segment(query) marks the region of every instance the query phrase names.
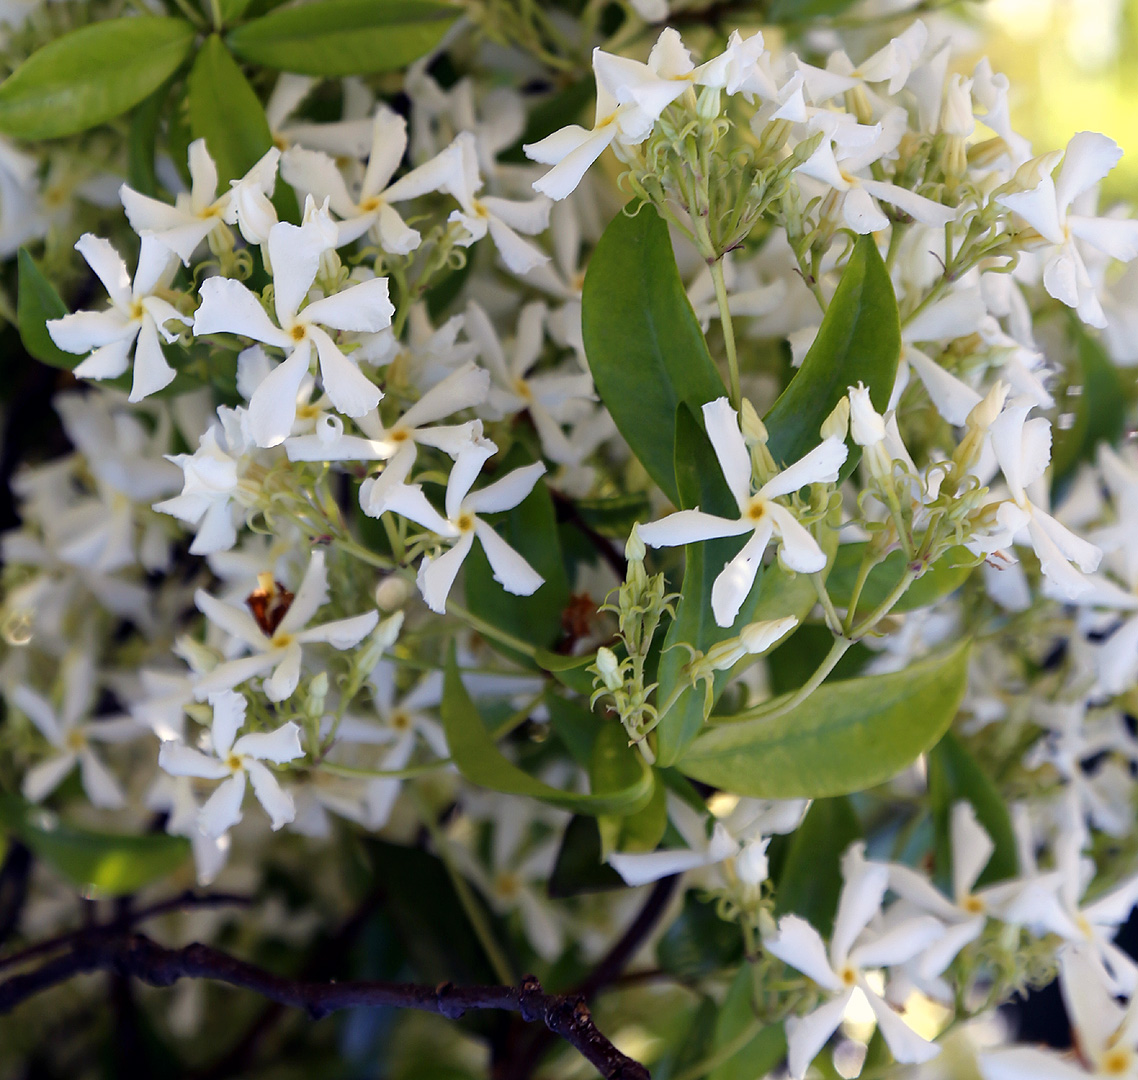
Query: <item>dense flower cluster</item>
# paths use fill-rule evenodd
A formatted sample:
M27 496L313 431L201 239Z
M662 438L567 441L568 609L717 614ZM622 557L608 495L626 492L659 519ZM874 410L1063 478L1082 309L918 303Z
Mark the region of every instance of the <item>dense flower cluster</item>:
M924 1066L949 1044L988 1080L1138 1075L1138 966L1113 941L1138 899L1134 812L1138 763L1138 452L1124 437L1129 415L1104 428L1134 362L1133 276L1115 268L1138 257L1138 220L1097 207L1097 190L1122 154L1111 138L1089 131L1038 157L1009 123L1007 80L984 62L959 71L947 23L914 21L871 54L797 52L739 30L697 59L673 27L642 49L594 50L595 118L521 144L529 100L470 77L445 82L430 55L411 67L397 111L359 80L344 80L342 118L319 121L302 109L315 81L282 74L266 108L275 146L226 184L204 137L162 173L170 198L122 184L101 218L113 241L51 215L38 163L0 144L0 248L67 235L107 296L40 324L76 377L53 401L72 450L16 474L20 526L5 533L0 777L30 805L49 804L89 827L145 832L148 817L191 843L198 884L263 873L294 842L321 860L344 834L424 842L546 970L601 954L642 886L679 874L689 899L737 930L744 949L706 979L713 998L741 962L761 1023L784 1026L787 1070L797 1080L831 1041L862 1051L875 1025L895 1063ZM723 361L722 393L669 385L667 423L639 442L626 416L655 405L612 398L593 343L607 336L623 350L645 324L607 325L583 278L606 225L665 221L696 326ZM794 776L721 781L707 763L739 732L807 731L813 697L849 678L847 706L950 713L886 775L872 759L895 735L866 733L864 776L797 791ZM1057 974L1077 1033L1078 1058L989 1044L995 1006ZM856 273L893 305L857 318L897 333L884 385L868 345L812 387L826 410L809 424L777 405L833 358ZM597 817L601 857L629 888L550 898L573 826L568 810ZM820 845L808 879L837 897L832 908L784 904L798 843ZM910 681L967 637L975 642L959 689ZM932 779L948 741L976 773L972 786ZM820 828L859 790L854 834ZM454 724L474 725L495 756L477 760ZM654 473L652 439L665 442L672 491ZM614 801L640 774L651 779L652 799ZM704 456L686 482L682 430ZM643 21L664 21L666 4L633 3Z

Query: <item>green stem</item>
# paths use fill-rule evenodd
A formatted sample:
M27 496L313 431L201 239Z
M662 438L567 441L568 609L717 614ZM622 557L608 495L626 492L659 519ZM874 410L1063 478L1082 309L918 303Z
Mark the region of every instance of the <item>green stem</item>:
M517 981L504 951L496 940L485 912L467 881L457 866L448 840L439 828L434 814L426 804L419 792L412 789L411 794L421 819L431 838L437 853L449 877L465 914L489 961L497 979L506 986L514 985Z
M855 640L864 636L891 611L917 577L917 571L910 568L905 573L896 586L882 602L866 619L863 623L852 631L851 636Z
M877 565L879 560L875 557L871 557L867 554L862 560L847 609L847 615L843 630L848 637L851 633L857 607L865 584L873 568Z
M415 778L451 764L451 759L445 758L393 770L364 768L323 761L319 762L316 767L321 770L330 774L351 779L384 779L403 780Z
M453 601L448 599L447 606L448 612L463 620L474 630L484 637L489 638L532 659L536 656L536 646L499 629Z
M836 637L829 652L817 669L799 689L787 697L763 704L734 715L730 718L731 722L752 719L772 720L790 712L804 702L822 683L838 663L846 652L855 642L849 637Z
M728 1061L751 1042L767 1025L757 1017L752 1020L732 1038L722 1045L712 1054L687 1069L681 1071L674 1076L673 1080L698 1080Z
M738 412L741 407L741 390L735 337L724 278L722 259L716 259L710 266L724 338L730 381L730 395L733 408Z
M826 588L822 572L817 572L811 575L816 592L825 614L828 627L834 635L840 635L842 631L842 624Z

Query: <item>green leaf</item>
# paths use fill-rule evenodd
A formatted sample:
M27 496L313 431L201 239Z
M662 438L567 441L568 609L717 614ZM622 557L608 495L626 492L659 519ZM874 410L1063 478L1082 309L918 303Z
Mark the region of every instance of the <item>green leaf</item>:
M708 1075L708 1080L754 1080L771 1072L786 1055L787 1046L782 1024L771 1024L764 1027L731 1056L713 1069ZM735 976L716 1018L713 1040L714 1051L719 1051L736 1041L756 1020L754 1001L754 982L751 966L745 962Z
M929 605L959 588L968 578L976 563L976 558L965 547L953 547L913 583L893 608L894 612L912 611ZM836 607L848 607L866 547L865 541L839 546L826 584L828 592ZM904 576L907 566L904 552L898 549L892 552L870 572L860 595L859 610L871 611L884 601Z
M550 718L551 727L564 744L575 761L584 769L588 769L593 758L594 747L603 728L607 725L580 700L566 698L552 692L544 695Z
M127 147L127 175L129 184L135 190L152 198L158 195L158 180L156 170L157 140L162 113L170 91L170 83L161 86L136 107L132 115Z
M582 521L602 536L625 540L635 522L648 520L651 516L651 505L646 491L616 496L588 498L574 500L574 506Z
M1070 480L1081 462L1094 460L1098 443L1106 442L1116 446L1126 431L1126 391L1120 373L1099 341L1090 335L1082 325L1072 318L1071 323L1078 361L1078 372L1072 381L1081 384L1081 393L1074 400L1074 424L1066 430L1056 430L1052 466L1052 486L1060 491Z
M488 519L500 537L523 556L545 580L532 596L516 596L506 592L493 577L493 572L480 544L476 544L465 562L465 591L467 605L472 612L490 624L538 647L547 648L555 643L561 635L561 616L569 600L569 586L551 498L544 481L539 480L530 495L515 508L502 515L488 515ZM519 445L507 455L499 471L502 475L528 463L528 457ZM533 668L533 660L490 640L491 645L520 663Z
M0 86L0 132L21 138L40 139L60 137L81 132L120 115L154 92L183 62L191 51L194 28L185 20L153 16L137 16L99 21L61 36L32 54Z
M653 789L653 775L646 763L641 762L640 773L633 783L618 791L590 794L562 791L532 777L503 756L485 727L461 680L452 646L446 669L441 715L448 745L455 765L468 781L491 790L533 798L573 812L594 814L635 812L650 801Z
M626 887L618 872L602 860L600 835L596 818L576 814L567 824L548 884L548 894L554 899L587 893L622 889Z
M995 850L976 884L981 886L1013 877L1019 872L1016 840L1007 806L980 763L950 730L928 754L928 785L935 832L935 862L937 883L947 892L952 888L952 850L950 828L952 807L961 800L971 803L978 820L995 844Z
M842 853L863 834L858 819L849 798L842 796L814 801L800 827L790 836L777 881L775 915L794 913L806 919L826 938L830 934L842 885L840 862Z
M588 698L593 692L593 675L585 669L597 659L593 653L580 656L569 656L538 648L535 652L534 660L541 669L553 675L556 680L568 688Z
M238 65L217 34L209 36L197 55L188 77L188 102L190 127L193 139L204 138L218 169L220 190L228 190L229 181L243 177L272 146L272 138L263 106Z
M237 20L243 15L250 4L251 0L218 0L218 9L221 15L223 24L227 24Z
M602 815L597 818L603 859L614 851L629 852L649 852L656 848L667 827L667 816L664 786L654 781L651 800L636 812L624 815ZM637 781L641 772L642 755L630 745L624 728L615 721L602 725L594 743L589 768L590 789L597 794L625 789Z
M457 6L432 0L321 0L321 2L278 9L229 33L228 44L242 58L256 64L302 74L333 77L399 70L433 49L463 10Z
M71 370L83 359L82 355L69 353L58 348L51 339L46 326L46 322L68 314L68 309L49 280L41 273L26 248L20 248L18 253L17 318L20 337L27 352L37 360L54 367Z
M588 362L598 391L622 436L658 486L679 506L675 477L675 429L678 404L685 401L695 409L727 393L713 362L676 267L667 226L653 208L646 204L634 218L620 212L606 228L590 260L583 288L583 334Z
M0 825L18 837L38 857L90 897L126 895L167 876L179 868L190 855L190 845L187 839L163 834L132 835L103 833L74 827L61 823L55 814L8 795L0 795Z
M774 0L767 13L768 20L773 23L787 23L791 24L839 15L852 6L855 0Z
M692 778L739 795L769 798L827 797L867 789L890 778L939 741L954 716L965 691L970 642L964 640L945 652L920 660L899 672L825 683L799 705L780 715L723 723L699 735L679 764L680 770Z
M863 381L877 410L884 412L894 384L901 344L898 310L890 277L871 234L858 239L816 337L799 370L764 418L770 435L768 447L776 462L787 464L796 461L820 442L820 426L851 386ZM851 445L851 453L842 474L850 474L861 451Z
M797 628L794 633L781 641L768 655L769 683L771 693L776 696L794 691L806 683L826 657L833 644L833 636L827 625L816 623L808 623ZM845 652L828 677L832 680L853 678L861 674L862 669L874 655L862 642L857 642Z
M686 892L680 913L670 924L656 946L657 962L662 969L684 979L688 979L719 972L742 959L743 937L737 925L719 917L716 902L699 899L695 890Z

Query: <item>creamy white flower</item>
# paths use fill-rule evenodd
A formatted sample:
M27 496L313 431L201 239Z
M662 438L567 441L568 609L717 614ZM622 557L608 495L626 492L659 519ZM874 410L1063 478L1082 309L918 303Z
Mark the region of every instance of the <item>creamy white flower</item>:
M375 408L383 394L341 350L327 330L376 332L388 326L395 309L389 300L387 278L374 278L303 306L319 270L321 257L336 243L336 226L324 212L308 213L302 227L282 222L271 229L268 244L272 264L276 324L268 317L258 297L239 281L220 277L209 278L201 287L202 302L194 317L194 334L234 333L283 349L288 355L257 387L249 401L248 426L257 445L270 448L284 441L294 424L299 387L309 371L313 348L318 356L322 387L338 411L357 418Z
M239 220L233 188L218 195L219 172L202 139L197 139L189 146L188 161L191 178L191 191L178 196L173 206L139 193L123 183L120 194L128 221L139 235L153 234L160 243L173 252L187 265L200 243L221 224L234 225ZM242 179L232 182L235 188L255 187L264 197L273 193L280 151L274 147L267 151Z
M452 212L448 220L462 225L468 235L459 244L469 246L489 233L507 268L516 274L524 274L548 261L549 257L532 243L522 239L519 233L531 235L542 233L548 226L551 203L543 194L525 202L489 195L479 197L475 194L482 186L474 135L463 131L443 155L449 155L447 175L437 188L452 195L460 203L460 208Z
M367 167L357 192L352 192L330 154L297 146L286 150L281 161L281 177L305 196L311 195L318 202L328 199L331 210L339 216L337 247L352 242L369 231L384 250L393 254L408 254L419 246L420 234L405 223L393 204L417 197L443 187L454 164L452 155L441 154L392 183L392 179L402 160L407 147L406 120L381 103L373 119L372 138Z
M228 835L213 837L205 836L199 828L200 806L194 793L192 779L187 776L173 776L163 772L158 774L146 797L147 808L166 816L166 831L169 835L185 837L190 840L198 886L205 887L212 883L226 864L230 848L230 839Z
M230 690L210 695L213 716L208 754L171 740L163 744L159 754L159 766L171 775L223 781L200 808L197 826L206 837L219 838L242 819L241 809L247 781L251 783L256 797L269 816L275 831L295 818L295 808L291 798L282 788L264 762L283 764L303 756L299 726L291 721L268 733L248 733L236 739L237 733L244 724L247 705L244 697Z
M752 534L738 554L726 565L713 584L712 607L718 626L731 626L754 583L765 550L775 535L779 538L778 557L783 566L798 572L813 573L826 567L826 557L816 541L788 508L775 501L813 483L833 483L847 456L847 447L839 437L829 438L752 493L752 461L739 426L738 417L726 397L703 405L706 429L727 485L736 501L740 516L736 521L694 509L678 511L656 522L638 526L642 540L651 546L677 546L716 538Z
M159 294L168 290L177 265L169 251L153 236L143 236L133 283L120 256L108 241L85 232L75 246L106 288L111 306L103 312L80 311L47 322L47 329L56 347L73 354L91 353L73 369L77 377L97 379L114 378L126 372L133 347L134 365L130 402L136 402L168 385L176 375L162 352L160 336L170 343L177 339L177 332L165 329L168 322L192 323Z
M303 644L327 643L340 650L352 649L377 625L379 615L375 609L357 616L309 627L309 623L328 598L327 576L323 551L316 550L312 554L304 577L285 613L275 625L262 626L245 607L222 602L200 588L195 594L195 604L211 622L235 638L251 651L251 655L222 663L195 683L195 696L202 701L211 694L237 686L271 669L273 673L264 683L264 692L270 701L283 701L290 697L297 687L301 671ZM269 573L260 584L268 600L281 600Z
M1044 417L1026 418L1035 404L1031 401L1010 403L990 425L991 445L1013 500L1002 504L996 514L999 522L1013 541L1024 530L1039 559L1041 569L1059 593L1067 599L1074 599L1090 590L1091 584L1084 575L1096 570L1102 555L1100 549L1073 533L1053 517L1034 504L1027 494L1027 489L1042 477L1050 463L1051 449L1051 425Z
M1052 248L1046 262L1043 278L1048 293L1076 311L1084 322L1099 328L1108 325L1094 285L1088 272L1076 240L1117 260L1128 262L1138 256L1138 220L1094 217L1071 212L1074 202L1091 191L1115 166L1123 153L1114 141L1101 134L1083 131L1073 136L1064 151L1044 156L1020 170L1033 169L1042 176L1030 190L998 195L996 201L1012 210L1029 223ZM1051 176L1058 159L1064 160L1057 179Z
M517 469L477 491L469 491L485 462L497 452L496 444L479 437L459 451L449 476L445 497L444 516L432 507L418 484L397 486L387 494L385 507L453 542L449 549L436 558L424 557L416 581L429 608L440 614L445 612L446 600L457 574L477 537L490 564L495 580L513 595L531 595L545 580L478 515L509 510L523 501L546 470L544 463L539 462Z
M15 685L6 695L10 704L27 716L55 752L26 772L21 787L24 797L34 803L43 802L78 765L84 791L93 806L117 809L125 804L125 797L118 782L91 748L91 742L122 742L138 738L145 731L132 718L88 719L97 687L93 660L88 649L75 649L67 655L62 668L62 698L58 709L38 693L22 684Z
M266 117L275 146L285 152L295 144L332 155L359 159L366 157L373 138L373 124L366 114L374 102L374 95L357 79L344 79L342 83L344 102L342 117L339 121L317 122L291 119L320 79L286 72L279 76L265 106Z
M880 933L863 938L863 932L878 912L889 883L889 867L864 861L861 843L848 850L842 861L844 883L829 947L807 921L793 914L779 919L777 936L764 940L765 950L805 974L830 996L827 1001L804 1017L790 1017L786 1022L790 1075L799 1080L840 1023L856 988L861 990L871 1006L880 1031L896 1061L905 1065L929 1061L940 1049L916 1033L866 981L865 971L903 964L929 947L945 930L937 919L927 916L905 920Z

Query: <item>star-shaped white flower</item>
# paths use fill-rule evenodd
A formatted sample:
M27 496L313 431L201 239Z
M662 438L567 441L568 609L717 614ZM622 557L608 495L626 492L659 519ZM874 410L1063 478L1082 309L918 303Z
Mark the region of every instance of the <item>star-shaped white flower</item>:
M270 229L268 244L273 271L274 299L277 325L270 319L258 299L242 282L222 277L209 278L201 287L202 302L195 315L194 334L235 333L282 349L289 355L258 385L250 400L248 418L250 430L258 446L269 447L280 444L289 434L296 416L297 398L301 383L308 374L314 348L318 357L323 389L338 411L356 418L375 408L383 394L340 349L326 329L376 333L389 325L395 309L388 298L388 279L374 278L303 306L319 269L322 255L336 244L336 226L324 211L314 211L311 203L302 227L283 222Z
M712 607L718 626L732 626L753 584L766 549L773 536L779 537L778 559L789 569L809 574L825 568L827 558L812 535L801 525L789 509L776 501L808 484L834 482L849 452L843 440L836 436L824 439L818 446L752 492L752 460L739 426L738 417L725 396L702 406L706 429L725 479L740 511L737 521L692 509L678 511L656 522L638 526L642 541L654 547L683 545L716 538L752 534L738 554L726 565L713 584Z
M1026 221L1053 247L1045 265L1043 280L1049 294L1075 310L1084 322L1097 327L1105 327L1107 322L1094 286L1076 242L1080 241L1112 258L1127 262L1138 256L1138 220L1094 217L1070 212L1076 200L1090 192L1115 167L1123 152L1112 139L1096 132L1079 132L1072 137L1065 150L1036 159L1023 169L1033 168L1043 175L1033 189L996 196L996 201L1012 210ZM1064 160L1057 179L1053 179L1052 171L1060 157Z
M269 816L274 830L280 829L295 817L295 805L264 762L283 764L303 756L299 726L291 721L269 733L249 733L235 739L245 720L247 704L242 696L230 690L209 696L213 712L209 754L173 741L163 743L159 755L159 766L170 775L222 781L198 812L198 827L206 837L220 837L242 819L241 809L247 781L251 783L256 797Z
M480 542L496 580L513 595L531 595L545 581L521 555L500 538L478 514L505 511L518 505L528 496L545 469L544 463L538 462L517 469L474 493L470 489L487 459L497 453L497 445L480 436L460 451L450 472L445 497L445 517L429 503L419 484L398 486L387 495L387 509L406 517L453 543L448 550L436 558L424 557L418 573L417 583L428 607L440 614L445 612L447 596L476 536Z
M230 189L218 195L218 171L203 139L197 139L189 145L188 162L191 179L191 190L178 195L173 206L137 192L124 183L119 191L126 215L133 229L140 235L151 234L186 265L201 242L221 224L232 225L239 221L233 187L251 185L267 196L273 193L280 151L273 146L252 168L246 176L233 182Z
M274 673L264 681L264 691L271 702L287 700L296 689L300 678L303 644L327 643L340 650L352 649L377 625L379 615L375 610L356 616L310 627L309 623L328 598L327 576L323 551L316 550L312 554L306 573L294 597L289 602L273 582L271 574L264 576L257 594L264 602L264 614L259 620L246 608L224 602L199 589L195 594L195 604L211 622L247 646L252 655L221 663L196 683L195 696L202 701L211 694L238 686L251 678L270 670Z
M177 264L170 252L153 236L143 236L133 283L120 256L108 241L86 232L74 246L106 287L111 306L102 312L80 311L47 322L48 333L58 348L73 354L91 353L73 371L80 378L103 379L114 378L126 372L133 347L134 365L130 402L138 401L168 385L176 375L162 352L160 336L170 343L178 336L165 328L173 320L188 326L192 322L158 294L169 287Z
M860 989L872 1008L879 1028L896 1062L907 1064L929 1061L940 1049L916 1033L867 982L864 971L906 963L932 943L945 932L939 921L926 915L904 921L855 945L879 909L889 883L889 867L865 861L861 843L847 851L842 864L844 882L829 949L816 929L798 915L785 915L778 921L778 935L763 942L765 950L809 977L828 995L828 1000L804 1017L792 1017L786 1021L790 1075L801 1080L811 1062L841 1022L855 990Z

